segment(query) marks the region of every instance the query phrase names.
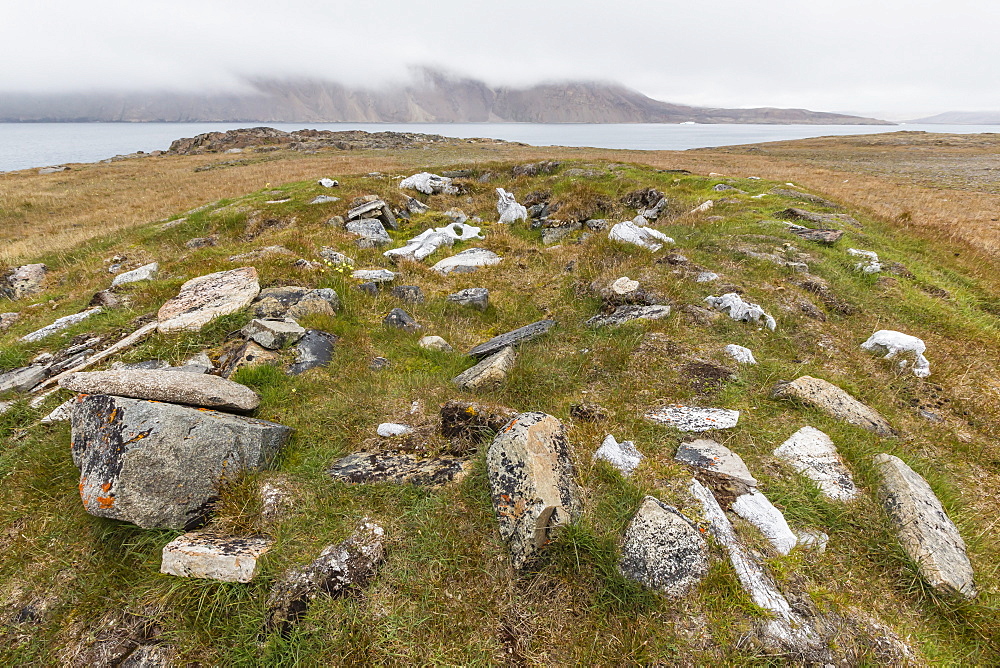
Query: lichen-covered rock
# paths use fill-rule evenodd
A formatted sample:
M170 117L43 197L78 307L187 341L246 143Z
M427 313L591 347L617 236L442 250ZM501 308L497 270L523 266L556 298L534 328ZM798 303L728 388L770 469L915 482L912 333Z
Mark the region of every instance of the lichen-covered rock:
M925 343L919 338L896 331L890 330L878 330L867 340L860 345L862 349L879 354L884 354L884 359L892 359L902 353L912 353L914 357L912 373L919 378L924 378L930 375L929 362L923 355L926 349Z
M976 596L973 570L968 558L965 544L958 530L925 480L897 457L880 453L873 459L881 478L879 496L886 511L897 530L901 544L911 559L917 564L921 577L930 585L943 594L970 599Z
M384 559L384 529L366 518L356 532L343 542L326 547L314 561L302 567L290 569L281 575L272 586L268 597L265 630L287 634L305 613L309 605L319 596L324 594L334 598L339 598L358 591L369 583Z
M391 243L391 238L388 234L382 222L376 219L360 219L347 222L344 229L360 237L355 241L359 248L371 248L377 246L382 246Z
M787 399L801 402L806 405L815 407L840 420L880 435L890 437L897 435L885 418L875 410L860 402L845 391L827 381L807 376L803 376L795 380L776 384L771 393L772 398Z
M268 349L275 350L280 349L297 342L305 335L306 330L291 318L255 318L240 331L244 338L251 340Z
M146 280L154 280L158 273L159 267L158 263L154 262L118 275L112 280L112 286L116 286L129 283L138 282Z
M160 572L167 575L246 583L253 580L258 570L259 558L270 549L273 541L260 536L240 537L223 536L210 531L188 532L163 547Z
M482 360L472 367L463 372L454 378L453 382L461 389L474 392L496 390L505 383L509 372L513 367L516 357L516 353L512 347L506 347Z
M49 375L45 366L39 364L19 368L0 374L0 393L10 391L27 392L46 379Z
M797 544L798 538L789 527L782 512L775 507L764 494L755 489L736 497L731 506L732 511L745 520L759 529L764 536L780 554L787 555Z
M216 496L219 483L248 469L259 469L267 465L283 444L292 430L288 427L247 417L153 401L94 394L79 396L71 418L73 462L81 469L80 493L85 509L93 515L131 522L145 528L155 527L179 529L191 528L204 521ZM189 374L176 374L184 379Z
M854 270L867 274L872 274L882 272L882 265L877 254L871 251L849 248L847 252L851 255L858 257L863 258L861 262L854 264Z
M624 441L620 443L610 434L605 437L601 445L595 452L593 456L594 461L606 461L620 471L626 477L630 476L640 464L643 457L632 441Z
M557 323L553 320L541 320L497 336L484 343L477 345L467 353L470 357L482 358L492 355L506 347L513 346L532 340L545 334Z
M624 534L622 544L622 558L618 566L624 575L648 588L659 591L673 598L682 597L697 585L708 571L708 545L696 527L674 507L669 506L650 496L646 496Z
M717 310L726 313L734 320L746 322L763 323L769 330L774 331L776 327L776 322L774 318L766 313L759 305L745 301L736 293L726 293L719 297L710 296L705 298L705 302Z
M853 500L858 493L850 471L839 454L832 440L823 432L810 426L805 426L798 430L773 452L773 455L789 463L796 471L812 480L828 498L843 501Z
M586 324L592 327L617 326L636 319L656 320L666 318L671 312L670 306L660 305L645 306L641 305L623 305L618 307L611 314L598 314L587 320Z
M197 330L217 317L238 311L250 304L260 291L256 268L252 267L243 267L238 269L219 272L191 279L182 285L178 295L164 303L157 315L159 332L166 333L178 331Z
M415 321L409 314L402 309L398 308L394 308L383 318L383 324L389 327L400 329L410 332L416 331L422 328L420 324Z
M711 439L698 439L693 441L682 443L675 454L675 459L696 468L704 470L715 475L720 475L736 479L754 488L758 483L740 456L724 446Z
M485 288L468 288L447 296L447 301L460 304L466 306L470 306L478 310L484 311L488 308L489 300L489 291Z
M335 343L339 339L335 335L319 330L309 329L296 345L296 362L289 367L289 374L297 375L314 368L326 366L332 361Z
M691 407L678 404L673 404L649 411L644 415L646 419L673 427L681 431L690 431L697 432L735 427L739 418L739 411L727 409Z
M314 289L295 286L266 288L262 290L253 303L254 312L257 317L264 318L281 318L286 317L295 319L308 315L334 315L340 307L340 299L336 292L331 288Z
M436 486L452 482L465 475L470 464L468 460L454 457L422 458L409 453L369 452L357 452L337 460L328 471L333 478L344 482L356 484L384 482L398 484L412 484L426 486Z
M13 269L6 276L6 287L2 292L12 300L16 300L42 292L48 269L46 265L39 263L20 266Z
M53 334L63 330L103 311L102 307L95 307L82 312L61 317L56 320L51 324L41 328L22 337L20 340L24 342L35 342L43 339Z
M241 384L208 374L179 374L174 371L158 370L116 370L114 371L78 372L61 379L59 385L67 390L89 394L103 394L204 407L230 411L248 412L258 408L261 398L251 389Z
M361 269L352 271L352 278L359 280L377 283L390 282L396 279L397 275L396 273L386 269Z
M487 470L501 538L508 546L513 567L518 570L534 559L551 539L556 528L573 520L581 510L580 493L575 479L570 449L563 424L552 416L538 412L521 413L497 434L487 453Z

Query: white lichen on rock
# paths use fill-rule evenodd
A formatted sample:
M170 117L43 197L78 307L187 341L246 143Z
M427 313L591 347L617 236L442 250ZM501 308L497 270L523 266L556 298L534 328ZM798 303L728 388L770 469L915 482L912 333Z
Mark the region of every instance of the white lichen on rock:
M736 293L727 293L719 297L711 296L705 298L705 302L717 310L726 313L734 320L748 322L762 323L771 331L776 330L776 322L774 318L766 313L759 305L745 301Z
M745 347L734 344L725 345L724 351L737 362L743 364L755 365L758 363L753 354L752 351Z
M902 353L913 353L914 357L912 372L917 377L924 378L930 375L929 362L923 355L926 349L925 343L919 338L896 331L890 330L878 330L860 346L864 350L884 355L884 359L891 359ZM901 362L901 366L905 366L908 362Z

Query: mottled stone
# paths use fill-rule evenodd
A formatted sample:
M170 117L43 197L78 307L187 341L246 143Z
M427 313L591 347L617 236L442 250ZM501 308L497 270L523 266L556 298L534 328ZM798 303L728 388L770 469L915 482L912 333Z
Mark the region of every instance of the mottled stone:
M603 406L593 403L582 403L580 404L571 404L569 413L572 418L588 422L599 422L609 419L608 411Z
M209 531L187 533L173 540L163 548L160 572L167 575L246 583L253 580L258 570L259 558L269 550L274 541L260 536L240 537L223 536Z
M710 439L697 439L697 440L680 444L674 458L689 465L709 472L715 475L721 475L737 479L752 487L756 486L758 482L752 475L740 456L722 445Z
M210 274L192 279L183 284L177 296L165 302L158 312L158 332L165 333L178 331L197 330L217 317L238 311L249 305L260 291L256 269L251 266Z
M340 307L340 299L336 292L331 288L313 289L295 286L269 288L263 289L253 303L254 312L256 316L263 318L279 318L286 317L295 319L308 315L334 315Z
M520 344L537 338L545 334L557 323L553 320L541 320L497 336L484 343L477 345L466 354L480 359L494 354L503 348Z
M362 219L346 222L345 229L359 237L355 242L359 248L371 248L377 246L383 246L392 242L391 238L380 220L373 219Z
M410 332L417 331L423 327L413 319L410 315L400 308L394 308L387 314L383 320L383 324L389 327L400 329Z
M289 367L289 375L298 375L310 369L329 365L332 360L335 344L338 338L334 335L320 330L308 329L303 337L298 342L295 349L297 358L295 363Z
M70 391L91 394L104 394L212 408L230 411L249 412L259 407L260 398L254 391L244 385L215 376L204 374L184 374L163 370L116 370L114 371L78 372L65 377L59 382L60 386Z
M159 267L158 263L154 262L118 275L112 280L112 286L116 286L124 284L149 280L154 280L158 273Z
M45 380L49 375L44 365L31 365L0 374L0 393L10 391L27 392Z
M827 381L807 376L803 376L793 381L777 383L771 394L772 398L793 400L819 409L837 419L862 428L882 436L893 437L896 433L881 414L860 402L845 391Z
M489 291L485 288L468 288L447 296L447 301L460 304L466 306L470 306L479 310L484 311L488 308L489 300Z
M6 312L4 313L0 313L0 332L5 331L20 319L21 314L17 312Z
M219 375L224 378L228 378L241 368L263 365L278 366L281 362L281 357L277 352L266 349L252 341L246 341L224 355L220 359Z
M853 500L858 492L853 480L851 473L840 456L832 440L823 432L810 426L805 426L798 430L779 447L773 451L773 455L787 462L799 473L812 480L828 498L843 501Z
M736 426L739 416L739 411L716 408L701 408L674 404L651 410L643 416L649 420L674 427L681 431L690 431L697 432L718 429L726 429Z
M810 241L827 245L832 245L838 241L844 234L843 230L832 229L815 229L794 225L789 227L789 231L803 239Z
M453 457L423 458L413 454L381 452L377 453L359 452L347 456L335 462L328 472L335 479L354 484L384 482L398 484L412 484L426 486L435 486L449 483L463 476L470 466L468 460Z
M617 307L611 314L598 314L587 320L586 324L593 327L617 326L636 319L656 320L665 318L669 315L671 310L669 306L661 305L642 306L638 305L624 305Z
M53 334L66 329L92 316L103 312L102 307L95 307L82 312L61 317L56 320L51 324L21 337L20 341L27 342L35 342L43 339Z
M521 413L497 434L487 453L487 470L501 538L509 547L513 568L520 569L536 557L551 539L556 528L573 520L581 511L580 491L575 480L569 443L566 437L565 428L558 419L540 412Z
M396 279L397 273L384 269L375 269L373 270L354 270L352 273L352 278L363 281L373 282L377 283L390 282Z
M622 574L646 587L663 593L672 598L682 597L695 588L707 572L709 564L707 543L693 523L675 508L665 504L651 496L646 496L624 533L622 544L622 558L619 565Z
M10 271L6 277L6 287L2 292L12 300L16 300L42 292L48 268L45 264L38 263L20 266Z
M460 374L453 379L453 383L461 389L474 392L487 391L492 391L497 389L505 383L509 372L513 367L516 359L516 353L512 347L505 347Z
M392 296L404 302L412 304L420 304L424 303L426 299L422 290L419 286L411 285L406 286L395 286L391 288L390 293Z
M241 331L242 336L257 343L265 348L273 350L280 349L297 342L305 335L306 330L291 318L257 318L248 323Z

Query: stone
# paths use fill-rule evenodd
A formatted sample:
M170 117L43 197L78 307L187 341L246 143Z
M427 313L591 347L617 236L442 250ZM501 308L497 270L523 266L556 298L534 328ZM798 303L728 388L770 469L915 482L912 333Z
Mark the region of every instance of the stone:
M714 205L714 200L707 200L690 211L689 214L695 214L704 213L710 210Z
M608 412L604 407L594 403L583 403L581 404L571 404L569 413L572 418L588 422L598 422L606 420L609 418Z
M505 383L508 375L516 360L516 353L512 347L505 347L497 352L481 360L477 364L458 375L451 381L461 389L474 392L487 391L495 391Z
M639 305L624 305L617 307L611 314L597 314L586 321L587 325L593 327L618 326L635 319L656 320L666 318L670 313L670 307L662 305L643 306Z
M395 286L391 288L390 293L393 297L410 304L420 304L426 301L425 295L419 286L411 285L406 286Z
M375 575L385 556L383 541L385 537L384 529L365 517L355 532L343 542L325 547L316 559L305 566L286 570L272 585L267 602L265 631L287 634L305 613L310 604L320 595L326 595L336 599L356 593L367 585Z
M683 597L695 588L708 571L709 563L708 545L695 525L676 509L650 496L646 496L625 531L622 540L622 558L618 566L623 575L650 589L661 592L671 598Z
M7 274L5 281L7 285L3 291L6 296L15 301L42 292L48 268L45 264L37 263L16 267Z
M581 494L574 477L570 448L562 423L554 417L540 412L521 413L497 434L487 452L486 463L493 505L496 513L501 538L508 546L513 567L519 570L537 557L554 535L554 530L576 518L581 511Z
M61 422L70 421L72 414L76 399L69 399L58 406L39 421L43 424L48 424L56 422ZM0 410L0 414L5 411Z
M372 358L369 364L369 368L374 371L382 370L389 367L391 364L390 360L384 357L379 356Z
M112 280L112 287L124 284L148 280L154 280L157 276L159 268L159 264L154 262L118 275Z
M719 275L713 272L704 271L706 272L700 272L696 275L695 280L697 283L701 283L712 282L719 279L721 277Z
M333 227L339 229L343 229L345 225L345 221L343 217L338 215L336 215L329 218L326 222L326 226Z
M127 302L127 298L123 299L109 289L100 291L94 294L88 305L90 307L102 307L109 309L117 308L123 304L123 302Z
M339 201L340 199L339 197L324 195L319 195L309 202L310 205L332 203Z
M972 599L977 595L973 571L966 552L966 546L958 530L925 480L897 457L881 453L873 459L880 476L879 498L898 534L900 542L910 559L916 563L921 576L929 585L944 595Z
M591 231L598 232L603 231L608 229L610 225L609 221L605 219L589 219L584 222L584 226Z
M382 246L391 243L392 239L388 234L381 221L374 219L361 219L348 222L344 229L360 237L355 241L359 248L371 248L377 246Z
M454 207L443 213L450 220L452 224L463 224L469 220L468 216L462 209Z
M442 260L433 265L432 269L443 275L447 275L453 272L499 264L503 259L492 251L481 248L469 248Z
M47 378L49 374L44 365L30 365L0 374L0 393L11 391L24 392L28 392Z
M764 494L753 488L747 493L738 496L732 504L731 508L736 514L759 529L780 555L787 555L798 544L798 537L792 532L780 510L774 507Z
M278 366L282 361L279 353L266 349L252 341L247 341L223 355L220 359L219 375L224 378L230 378L238 369L264 365Z
M22 337L20 340L24 342L34 342L39 341L51 335L75 325L92 316L103 312L102 307L95 307L78 313L69 315L59 318L49 325L41 328Z
M691 442L681 443L675 455L675 459L691 466L708 472L714 475L719 475L738 480L751 487L756 487L758 482L752 475L740 456L719 443L709 439L699 439Z
M253 411L259 406L260 398L254 391L244 385L215 376L204 374L179 374L175 371L159 370L117 370L113 371L78 372L65 377L58 383L63 388L78 393L110 395L165 402L231 411L246 412Z
M347 216L348 221L376 220L384 227L383 231L387 229L398 230L398 224L394 215L390 207L381 199L369 196L363 199L367 200L349 210ZM354 231L351 227L351 222L347 222L346 229L349 231ZM373 240L378 246L377 240Z
M452 179L427 172L422 172L413 175L402 180L399 184L399 189L412 189L429 195L442 193L447 194L458 194L458 189L452 185Z
M390 282L396 279L397 275L396 273L386 269L376 269L374 270L356 270L352 272L352 278L359 280L378 283Z
M38 169L38 175L44 175L69 171L70 167L63 165L58 166L51 166Z
M347 267L354 266L355 262L353 259L338 251L329 247L322 247L319 253L321 258L334 267Z
M674 240L655 229L638 224L634 221L624 221L613 226L608 233L608 238L612 240L639 246L655 252L662 248L663 243L674 244Z
M849 248L847 252L851 255L863 258L862 261L854 265L854 270L867 274L872 274L882 272L882 265L876 252Z
M406 209L412 214L420 214L427 213L431 208L414 197L408 197L406 203Z
M4 313L0 313L0 332L5 331L8 329L20 319L20 313L16 312L8 312Z
M407 425L395 423L381 423L377 428L376 432L378 436L386 438L405 435L413 432L413 428Z
M608 434L601 445L595 452L593 456L593 461L605 461L617 469L626 477L630 476L640 464L643 457L632 441L617 442L613 435Z
M160 572L167 575L245 583L251 582L257 574L260 557L271 548L273 541L260 536L236 537L224 536L208 531L185 533L163 547Z
M358 290L373 297L377 296L380 291L380 284L375 282L366 282L360 284L356 286Z
M446 340L439 336L425 336L419 340L420 347L431 350L434 350L442 352L453 352L453 348Z
M387 314L383 320L383 325L411 332L419 330L423 327L413 319L410 315L400 308L394 308Z
M331 188L339 186L339 181L324 177L319 180L318 184L325 188Z
M734 360L741 364L755 365L759 364L753 355L752 351L745 347L734 344L729 344L725 346L724 351Z
M484 312L488 307L489 303L489 291L485 288L467 288L455 293L450 294L445 298L449 302L456 303L464 306L468 306Z
M511 224L518 220L527 221L527 209L522 205L518 204L513 194L508 192L502 188L495 189L498 196L498 201L496 207L499 214L499 222L502 224Z
M845 391L827 381L807 376L803 376L793 381L785 381L777 383L770 394L772 398L797 401L808 406L815 407L837 419L862 428L882 436L895 437L896 433L884 417L873 409L860 402Z
M462 438L474 440L479 440L486 436L492 438L508 423L517 416L517 412L507 407L486 405L481 403L450 400L442 406L440 413L441 419L441 434L447 438Z
M338 338L334 335L320 330L308 329L305 334L297 343L296 350L297 361L289 367L288 374L293 375L298 375L310 369L329 365L332 360L335 344Z
M196 331L217 317L233 313L247 307L260 292L256 269L252 267L245 267L211 274L191 279L182 285L178 295L164 303L158 311L158 332L165 333L180 331Z
M470 356L481 359L494 354L505 347L516 346L544 335L555 326L556 322L548 319L535 322L495 337L476 346L467 353Z
M423 486L438 486L458 480L465 475L471 464L468 460L452 457L422 458L416 455L407 453L380 453L359 452L347 456L335 462L328 472L334 479L354 484L386 482L396 484L411 484Z
M702 408L673 404L647 412L644 416L646 419L673 427L681 431L691 431L698 432L719 429L726 429L736 426L739 416L739 411L716 408Z
M73 460L80 470L80 495L86 511L92 515L130 522L144 528L190 529L204 522L217 495L219 483L239 476L244 470L257 470L267 466L291 433L291 428L254 418L166 403L106 395L79 395L71 419ZM187 374L173 374L187 381L203 377Z
M825 497L841 501L850 501L856 498L858 492L850 471L839 454L832 440L823 432L810 426L805 426L797 431L771 454L787 462L799 473L814 481Z
M261 291L253 303L254 314L261 318L282 318L286 317L294 319L309 315L328 315L333 316L341 306L339 297L335 291L329 288L313 289L296 286L266 288Z
M832 229L816 229L804 227L796 225L789 225L789 231L799 237L806 240L827 245L832 245L841 239L844 233L842 230Z
M240 333L245 339L253 341L267 349L275 350L284 348L299 341L307 331L294 320L289 318L256 318L243 327Z
M712 296L706 297L704 301L718 311L728 314L731 319L745 322L762 323L771 331L776 330L776 322L774 318L766 313L759 305L744 301L737 293L731 292L718 297Z
M197 238L193 238L185 242L185 247L189 249L198 249L211 246L215 246L218 242L218 235L210 235L212 236Z
M912 372L916 377L923 378L930 376L929 362L923 355L926 349L925 343L919 338L896 331L890 330L878 330L860 346L864 350L884 355L884 359L892 359L902 353L912 353L914 357Z

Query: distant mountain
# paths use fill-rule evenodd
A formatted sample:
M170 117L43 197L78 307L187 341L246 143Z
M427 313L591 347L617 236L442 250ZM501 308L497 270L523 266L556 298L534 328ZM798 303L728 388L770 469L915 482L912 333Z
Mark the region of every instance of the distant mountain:
M849 115L776 108L731 109L695 107L662 102L616 84L589 82L546 83L524 88L491 87L480 81L448 75L426 68L415 83L386 89L354 89L331 81L258 79L250 81L253 92L226 94L138 93L0 94L0 122L341 122L527 122L550 123L684 123L839 124L891 125L886 121Z
M924 118L906 121L906 123L923 124L944 124L967 125L1000 125L1000 111L980 111L974 112L954 111L951 111Z

